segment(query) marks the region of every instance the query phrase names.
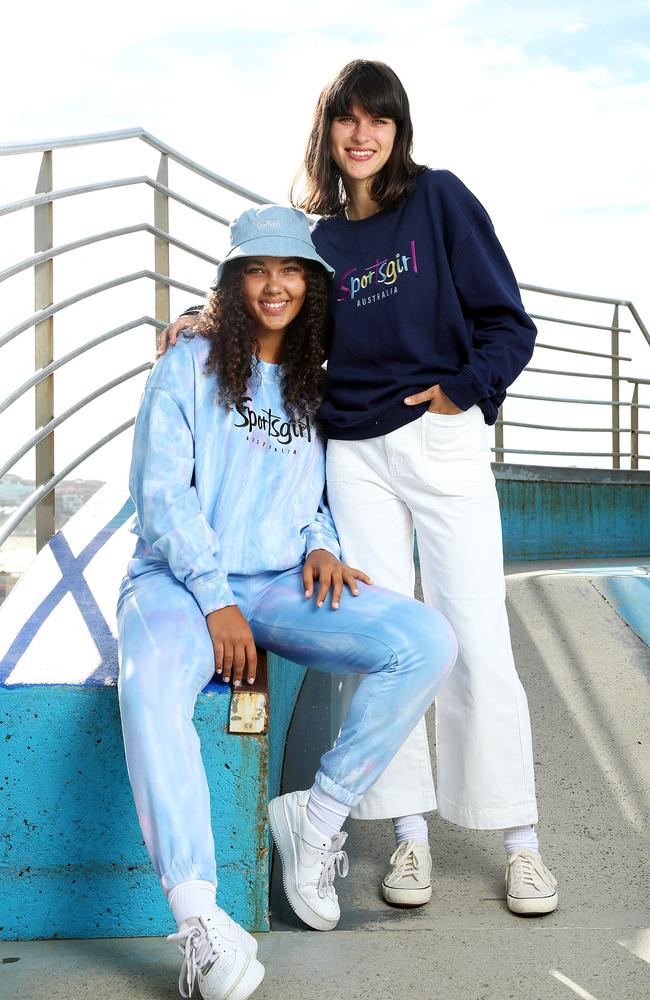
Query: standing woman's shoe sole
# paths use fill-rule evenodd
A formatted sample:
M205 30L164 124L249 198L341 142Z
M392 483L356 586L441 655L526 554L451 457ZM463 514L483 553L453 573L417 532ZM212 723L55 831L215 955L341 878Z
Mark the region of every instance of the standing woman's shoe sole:
M558 893L552 895L547 897L530 899L513 897L508 894L506 898L508 909L515 914L526 916L544 915L555 911L558 905Z
M382 894L385 901L392 906L408 908L414 908L422 906L429 902L432 894L432 890L431 886L415 889L397 889L387 886L384 881L382 884Z
M338 921L328 920L312 910L297 891L296 880L296 871L298 862L294 837L284 810L283 797L271 800L268 810L271 829L275 845L281 862L283 883L287 899L292 909L303 922L314 929L324 931L333 930Z

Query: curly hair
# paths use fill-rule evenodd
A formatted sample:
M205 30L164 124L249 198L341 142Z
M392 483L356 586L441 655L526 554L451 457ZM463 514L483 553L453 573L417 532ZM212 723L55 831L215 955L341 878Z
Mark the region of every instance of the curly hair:
M216 374L219 384L217 402L228 409L243 404L255 372L260 347L255 334L255 322L245 309L242 292L242 282L245 263L245 259L229 263L218 287L209 294L206 304L199 316L196 329L211 342L206 368L207 374ZM307 287L305 301L299 313L286 329L280 358L283 398L288 415L294 420L314 416L322 398L325 376L322 366L326 356L328 278L323 268L317 263L305 260L304 264Z

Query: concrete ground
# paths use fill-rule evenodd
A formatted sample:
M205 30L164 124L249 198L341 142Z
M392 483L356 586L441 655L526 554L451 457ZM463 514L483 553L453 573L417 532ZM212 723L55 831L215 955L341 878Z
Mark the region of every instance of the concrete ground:
M533 720L540 815L539 829L545 860L559 879L560 908L544 918L517 918L508 912L503 899L503 857L499 834L458 829L432 814L430 826L435 875L433 900L414 912L388 908L382 903L378 888L393 847L389 822L349 823L350 876L338 882L343 914L338 930L325 935L302 929L290 913L275 878L271 902L274 931L259 938L261 958L268 971L255 1000L412 1000L562 1000L639 1000L650 996L649 816L650 650L608 606L588 575L535 572L536 566L519 564L508 579L509 612L517 664L528 695ZM176 998L178 958L172 946L160 939L0 943L0 1000L147 1000ZM306 787L327 739L328 679L309 675L290 735L284 787Z

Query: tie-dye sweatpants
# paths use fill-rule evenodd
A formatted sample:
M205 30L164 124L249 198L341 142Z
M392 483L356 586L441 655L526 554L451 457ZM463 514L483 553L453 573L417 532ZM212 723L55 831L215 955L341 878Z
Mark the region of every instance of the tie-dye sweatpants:
M326 793L351 806L372 786L433 700L455 662L457 646L451 628L440 614L421 603L377 587L360 584L358 598L344 591L338 611L305 598L300 565L290 570L250 576L229 575L228 582L259 646L290 660L329 673L366 675L353 698L334 747L323 755L316 780ZM162 564L139 575L123 579L118 606L120 666L119 697L128 769L144 839L166 895L177 884L191 880L216 881L215 853L210 820L209 793L198 737L192 721L196 697L214 674L214 651L204 616L191 592Z

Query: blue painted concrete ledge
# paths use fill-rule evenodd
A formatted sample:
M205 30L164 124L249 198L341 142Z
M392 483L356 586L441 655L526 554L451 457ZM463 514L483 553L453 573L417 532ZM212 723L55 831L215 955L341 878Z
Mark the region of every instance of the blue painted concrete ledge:
M650 553L650 472L540 467L498 463L493 465L501 507L505 559L511 560L538 560L572 558L644 557Z

